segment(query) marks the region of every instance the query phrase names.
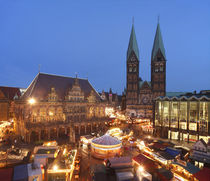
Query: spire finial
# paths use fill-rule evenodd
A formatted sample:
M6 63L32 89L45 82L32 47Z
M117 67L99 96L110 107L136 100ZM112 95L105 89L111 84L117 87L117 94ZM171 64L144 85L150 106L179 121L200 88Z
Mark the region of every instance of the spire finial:
M78 74L76 71L75 73L76 79L78 75Z
M160 15L158 13L158 25L160 20Z
M40 71L41 65L39 63L38 68L38 73L40 73Z
M134 25L134 15L132 18L132 25Z

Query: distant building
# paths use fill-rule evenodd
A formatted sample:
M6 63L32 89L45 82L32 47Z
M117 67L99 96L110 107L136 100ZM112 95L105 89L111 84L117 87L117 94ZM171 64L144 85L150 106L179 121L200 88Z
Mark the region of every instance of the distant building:
M109 91L110 92L105 92L103 89L102 93L99 93L99 96L100 94L102 100L106 105L111 107L116 108L120 106L121 106L121 102L122 96L118 95L117 93L113 93L111 87Z
M105 114L105 105L98 94L87 79L74 78L47 74L43 73L39 73L31 83L24 94L20 98L15 101L15 121L18 128L16 133L20 135L28 142L33 142L39 140L45 140L56 139L63 136L69 136L71 142L75 142L75 136L84 135L93 131L99 130L103 130L104 122L108 120Z
M202 168L204 165L210 167L210 138L207 144L203 139L201 139L199 140L193 145L193 149L192 153L190 157L195 163L196 165L200 165L201 162L202 166L201 164Z
M21 95L21 90L20 88L12 87L8 87L0 86L0 121L7 121L13 117L13 104L14 100L20 97Z
M144 81L139 77L140 71L139 73L140 56L134 28L134 25L132 25L132 28L128 47L126 63L127 63L126 70L126 99L126 112L131 116L152 120L153 116L153 99L159 96L165 96L166 92L166 58L165 51L161 34L160 27L159 23L158 23L152 51L151 60L151 81Z
M210 137L210 91L202 91L197 94L196 92L173 96L163 96L156 98L155 103L155 118L153 124L155 131L156 135L171 139L184 141L191 142L195 142L201 138L207 142Z

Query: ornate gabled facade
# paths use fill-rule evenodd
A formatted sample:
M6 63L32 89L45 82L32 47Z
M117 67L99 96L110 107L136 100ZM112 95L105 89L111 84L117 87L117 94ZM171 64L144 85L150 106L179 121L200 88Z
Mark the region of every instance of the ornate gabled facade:
M7 121L11 119L12 119L13 115L13 106L14 100L19 98L21 95L21 90L20 88L12 87L6 87L0 86L0 121Z
M151 82L143 81L139 76L139 65L140 59L138 46L134 28L133 24L132 27L127 53L126 68L127 75L126 80L126 112L131 116L148 119L152 120L153 116L153 99L159 96L164 96L166 91L166 60L165 51L160 30L160 26L158 22L155 38L152 51L151 60Z
M31 142L39 140L54 139L64 136L70 136L70 141L75 141L75 136L78 136L82 134L87 134L93 131L97 128L103 129L104 121L106 121L105 110L105 104L101 100L99 95L91 85L88 80L84 79L75 78L39 73L29 86L21 98L15 101L15 121L17 124L17 133L21 135L27 142Z
M100 94L102 101L109 107L118 108L116 107L121 106L121 102L122 96L117 94L118 93L113 93L111 87L109 91L110 92L104 92L104 89Z

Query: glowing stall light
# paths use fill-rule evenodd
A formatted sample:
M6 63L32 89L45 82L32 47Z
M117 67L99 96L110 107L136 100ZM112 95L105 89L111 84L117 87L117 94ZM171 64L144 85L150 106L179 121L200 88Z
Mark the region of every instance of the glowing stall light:
M139 149L142 150L145 148L145 144L144 141L140 141L140 143L138 145Z
M105 115L110 117L111 118L115 118L116 116L114 113L114 109L110 107L106 107L105 110Z
M142 172L144 171L144 168L141 166L139 166L138 169L141 173Z
M58 166L56 165L54 165L53 168L54 171L57 171L58 170Z
M36 103L35 99L34 98L30 98L28 101L30 105L31 104L32 105Z
M63 155L67 154L66 153L66 147L63 152Z

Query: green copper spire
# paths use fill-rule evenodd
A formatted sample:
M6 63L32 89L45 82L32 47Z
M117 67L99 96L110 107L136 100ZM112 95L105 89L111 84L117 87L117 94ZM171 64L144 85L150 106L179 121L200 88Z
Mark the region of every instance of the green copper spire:
M162 38L160 28L159 22L158 21L157 30L156 28L156 33L153 46L152 53L152 61L156 55L158 51L159 49L166 60L165 52L165 48L164 47Z
M129 44L127 52L127 61L129 57L132 51L133 51L138 59L139 61L139 51L137 42L134 28L134 24L133 23L131 32L130 37Z

